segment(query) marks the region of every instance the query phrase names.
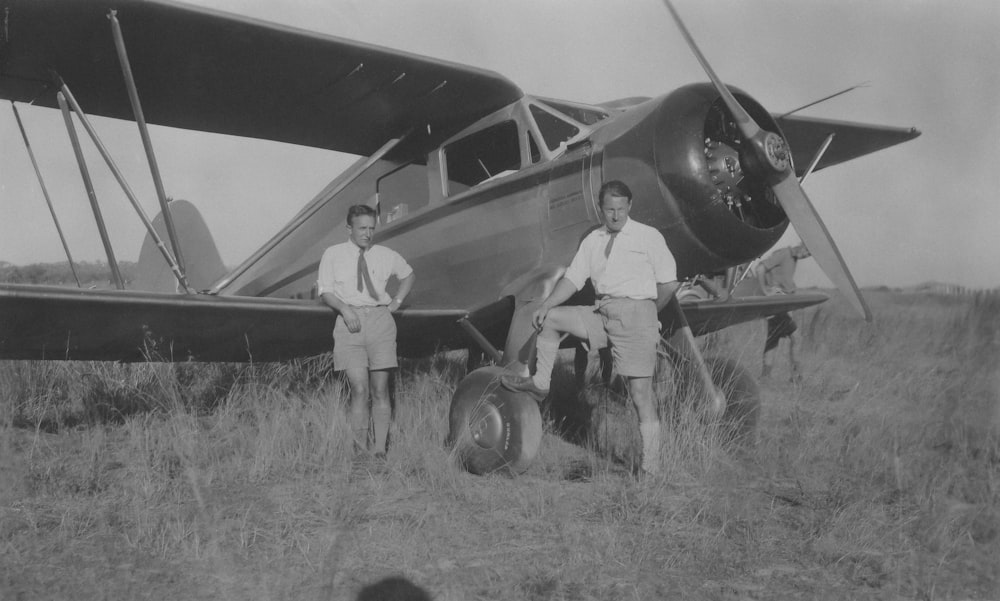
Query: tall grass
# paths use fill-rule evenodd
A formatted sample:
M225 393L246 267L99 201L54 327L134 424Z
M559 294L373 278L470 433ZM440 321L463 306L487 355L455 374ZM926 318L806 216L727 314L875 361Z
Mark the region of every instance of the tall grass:
M900 594L925 598L946 598L975 591L997 593L994 567L1000 564L997 540L1000 529L1000 392L998 385L1000 301L996 296L974 299L883 294L870 295L877 314L873 324L859 328L835 302L804 312L804 363L813 376L805 385L774 396L778 410L766 432L758 460L767 476L780 481L781 499L818 509L824 520L812 523L811 545L857 581L869 586L893 585Z
M366 583L399 573L445 599L751 598L814 597L986 598L996 596L1000 558L1000 468L998 377L1000 305L997 301L871 294L877 321L863 326L835 301L800 313L801 360L806 377L802 385L786 382L780 359L774 380L766 381L757 444L735 451L695 402L675 398L678 383L665 373L656 384L668 430L663 440L664 475L640 480L631 474L638 456L633 413L621 389L605 389L592 369L582 395L552 400L577 409L576 414L550 406L540 458L524 476L472 476L460 470L445 445L449 399L464 370L461 356L446 354L403 365L393 383L396 402L388 459L383 463L353 457L345 408L346 384L333 375L328 357L273 365L198 365L6 362L0 366L0 562L11 568L0 576L0 598L203 597L253 599L350 598ZM763 326L751 323L712 337L709 354L736 357L755 372L763 342ZM569 391L572 375L565 364L555 374L554 391ZM588 428L573 428L573 420L597 420Z

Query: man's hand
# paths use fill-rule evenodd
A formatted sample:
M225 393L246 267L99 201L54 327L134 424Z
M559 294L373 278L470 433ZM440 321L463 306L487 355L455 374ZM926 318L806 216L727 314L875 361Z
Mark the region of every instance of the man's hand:
M543 301L539 307L532 314L532 324L536 331L541 331L548 312L554 307L558 306L567 301L577 290L576 286L570 281L563 277L556 284L552 292Z
M401 302L397 299L394 298L390 303L387 308L393 313L397 311L401 306Z
M341 315L350 333L358 333L361 329L361 320L355 311L350 307L345 307L341 313Z
M532 324L536 331L541 331L548 312L550 310L548 306L543 303L541 306L532 313Z

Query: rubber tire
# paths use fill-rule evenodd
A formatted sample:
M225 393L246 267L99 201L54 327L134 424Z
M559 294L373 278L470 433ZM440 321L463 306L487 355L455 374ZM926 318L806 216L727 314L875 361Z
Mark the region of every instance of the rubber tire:
M499 377L508 371L501 367L489 366L475 370L460 381L453 396L449 414L450 428L446 443L451 446L458 461L469 472L480 475L498 472L521 474L529 468L538 454L542 436L542 419L537 403L525 394L509 391L500 386Z

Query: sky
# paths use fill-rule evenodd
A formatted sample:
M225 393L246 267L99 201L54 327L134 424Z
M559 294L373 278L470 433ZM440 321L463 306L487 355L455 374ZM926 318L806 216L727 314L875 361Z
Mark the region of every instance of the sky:
M811 175L804 186L861 286L907 286L936 280L976 288L1000 287L1000 68L1000 4L991 0L675 0L675 4L712 67L726 83L742 88L772 112L785 112L861 82L866 86L803 111L800 115L920 129L918 139ZM632 96L660 96L684 84L707 79L659 0L296 0L200 0L193 3L324 33L489 69L510 78L527 93L591 103ZM154 127L150 131L168 196L190 200L200 207L226 264L235 266L272 235L354 158L315 149ZM8 104L0 109L0 260L18 264L66 259ZM104 254L59 112L18 105L75 261L103 260ZM94 150L86 154L117 258L135 261L144 235L143 226ZM151 218L157 211L156 197L136 127L131 123L95 118L94 124ZM829 282L811 260L799 268L799 285L829 286ZM778 247L798 241L791 228Z

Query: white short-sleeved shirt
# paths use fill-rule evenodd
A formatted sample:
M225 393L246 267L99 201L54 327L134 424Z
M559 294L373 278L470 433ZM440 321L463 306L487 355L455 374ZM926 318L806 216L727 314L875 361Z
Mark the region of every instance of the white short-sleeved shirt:
M389 305L392 300L385 288L390 277L395 276L399 279L404 279L413 273L412 268L399 253L383 246L373 245L365 252L365 259L377 298L372 298L365 289L357 291L357 271L358 259L361 249L350 240L330 247L325 250L319 265L317 284L319 294L331 292L349 306L368 306Z
M585 237L564 276L580 290L588 278L592 281L597 295L618 298L657 299L656 285L676 281L676 263L666 244L662 234L654 228L629 219L616 236L610 256L606 258L604 252L611 234L606 227L596 229Z
M762 261L759 268L764 270L765 276L765 293L777 292L792 293L797 289L794 278L797 262L790 246L778 250Z

